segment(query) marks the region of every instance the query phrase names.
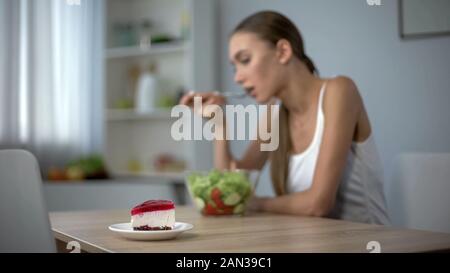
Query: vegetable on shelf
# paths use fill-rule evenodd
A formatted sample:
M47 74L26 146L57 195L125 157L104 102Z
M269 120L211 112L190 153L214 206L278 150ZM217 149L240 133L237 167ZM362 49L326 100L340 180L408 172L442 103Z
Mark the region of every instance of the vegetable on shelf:
M163 172L181 172L185 170L186 166L185 160L179 159L175 156L170 154L162 153L163 154L158 154L153 161L153 166L156 171Z
M102 157L98 155L92 155L90 156L81 158L74 160L70 162L63 168L51 167L48 171L47 179L53 181L76 180L109 179L109 176L104 163Z

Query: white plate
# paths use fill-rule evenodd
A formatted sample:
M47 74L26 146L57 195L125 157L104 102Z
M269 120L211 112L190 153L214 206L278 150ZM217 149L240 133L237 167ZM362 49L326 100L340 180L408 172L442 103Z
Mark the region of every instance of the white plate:
M110 230L125 238L135 240L164 240L173 239L183 232L190 230L194 227L192 224L180 222L175 222L174 229L170 230L165 230L143 231L137 231L133 230L130 222L124 223L114 224L109 226L109 230Z

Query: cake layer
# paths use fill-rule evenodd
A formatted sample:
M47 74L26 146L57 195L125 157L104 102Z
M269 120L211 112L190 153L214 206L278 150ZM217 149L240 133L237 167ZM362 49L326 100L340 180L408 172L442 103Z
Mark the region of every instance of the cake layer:
M175 209L167 209L165 210L151 211L133 215L131 217L131 224L133 229L144 230L172 229L173 229L175 222Z
M142 213L154 211L169 210L174 209L175 207L174 203L172 201L166 200L149 200L135 207L131 210L131 215L141 214Z

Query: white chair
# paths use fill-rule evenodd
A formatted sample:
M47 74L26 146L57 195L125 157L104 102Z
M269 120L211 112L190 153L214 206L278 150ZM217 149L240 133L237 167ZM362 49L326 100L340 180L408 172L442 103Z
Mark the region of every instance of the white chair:
M38 164L36 159L31 153L21 150L0 150L0 215L1 219L0 230L0 252L56 252L55 240L51 231L49 219L42 192L42 183Z
M450 232L450 154L445 153L441 154L404 154L398 157L395 164L392 178L390 182L387 196L390 215L392 219L393 225L417 229L445 232Z

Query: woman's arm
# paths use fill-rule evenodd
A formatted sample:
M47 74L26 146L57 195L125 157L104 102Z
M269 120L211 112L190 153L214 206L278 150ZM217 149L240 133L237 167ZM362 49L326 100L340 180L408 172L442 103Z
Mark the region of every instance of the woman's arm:
M214 141L214 164L215 168L220 170L229 169L262 169L268 158L268 152L261 151L260 149L262 142L258 136L257 140L252 141L242 159L238 160L234 159L229 149L228 140L226 140L226 122L224 117L222 124L215 124L216 138ZM205 113L205 107L209 105L225 105L225 98L216 92L208 92L198 93L190 92L182 97L179 104L190 106L188 107L193 107L193 103L194 97L201 97L202 99L203 113L197 113L207 118L211 118L210 113ZM271 123L269 122L267 129L271 130ZM271 121L271 116L269 111L269 121ZM265 117L260 121L265 121ZM268 104L274 103L273 101Z
M215 140L215 167L218 169L240 169L259 170L263 168L268 158L268 153L260 150L261 141L257 140L252 141L247 150L244 156L240 160L233 159L229 151L228 141L224 140Z
M259 151L259 141L257 140L252 141L242 159L234 159L231 154L229 150L228 140L214 140L214 164L215 168L220 170L229 169L262 169L266 161L268 156L264 153Z
M325 128L311 188L305 191L273 198L261 198L255 199L252 205L253 209L270 212L312 216L326 216L330 212L334 205L338 187L343 173L354 134L357 121L362 109L362 101L355 85L351 79L344 77L339 77L329 83L324 100L323 106L325 118Z
M219 169L254 169L259 170L263 168L269 156L269 152L265 151L261 151L261 146L264 142L260 138L258 134L257 139L252 141L249 146L247 150L242 158L238 160L233 158L229 150L228 140L215 140L214 150L215 154L215 167ZM271 131L272 119L272 115L273 115L271 106L276 102L272 101L267 104L269 112L264 114L260 119L260 124L263 122L267 122L267 130ZM226 132L226 122L222 123L225 127L218 131Z

